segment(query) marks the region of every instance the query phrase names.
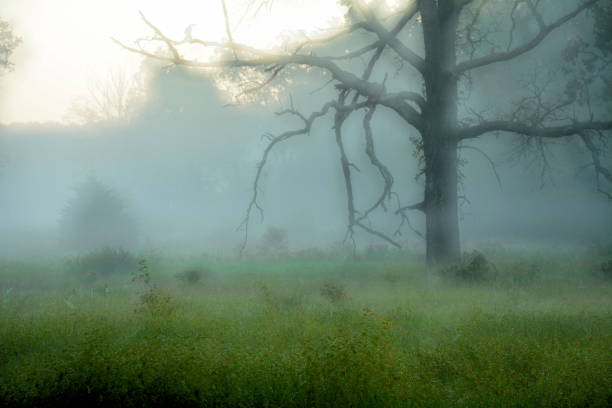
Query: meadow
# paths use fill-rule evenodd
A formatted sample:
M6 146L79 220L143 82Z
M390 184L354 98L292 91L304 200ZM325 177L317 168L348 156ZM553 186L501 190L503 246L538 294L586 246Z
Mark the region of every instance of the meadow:
M87 274L65 259L27 261L5 260L0 262L0 407L88 406L166 407L612 407L612 281L600 268L611 252L511 251L498 250L485 253L494 266L479 276L464 276L452 270L427 271L418 255L387 253L359 257L307 255L266 258L169 257L158 254L141 254L145 260L128 272Z

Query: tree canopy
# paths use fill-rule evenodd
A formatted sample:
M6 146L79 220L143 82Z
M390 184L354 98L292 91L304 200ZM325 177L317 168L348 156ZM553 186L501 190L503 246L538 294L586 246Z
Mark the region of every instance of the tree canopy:
M10 60L11 55L17 46L21 43L21 39L13 34L12 26L6 21L0 19L0 73L4 71L10 71L14 68L14 64Z

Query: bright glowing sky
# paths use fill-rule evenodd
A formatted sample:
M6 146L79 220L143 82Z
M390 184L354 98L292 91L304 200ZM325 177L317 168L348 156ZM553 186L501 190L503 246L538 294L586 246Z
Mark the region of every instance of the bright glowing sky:
M220 0L2 0L1 18L13 24L15 34L22 38L22 43L12 56L16 71L0 76L0 123L29 122L56 122L65 121L75 100L85 97L92 80L106 77L111 70L120 70L129 74L138 71L141 57L122 50L110 40L113 36L130 46L135 38L151 35L138 14L139 10L171 37L181 39L187 24L197 23L193 36L210 40L219 40L226 36ZM314 29L338 25L341 21L342 12L335 0L277 0L271 11L260 12L256 18L245 19L234 31L234 40L260 47L271 46L281 32L301 30L310 31ZM236 26L244 12L248 0L227 0L232 25Z

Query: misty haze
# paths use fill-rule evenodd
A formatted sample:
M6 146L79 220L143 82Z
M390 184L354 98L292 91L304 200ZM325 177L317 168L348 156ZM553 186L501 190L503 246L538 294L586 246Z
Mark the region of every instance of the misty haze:
M257 0L101 2L6 0L0 13L0 407L53 406L364 406L531 406L612 406L612 150L612 2L608 0Z

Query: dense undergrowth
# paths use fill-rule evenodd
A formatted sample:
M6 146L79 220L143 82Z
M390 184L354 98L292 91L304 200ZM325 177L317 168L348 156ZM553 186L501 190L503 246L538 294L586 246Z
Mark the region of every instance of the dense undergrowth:
M461 282L444 272L427 274L417 259L310 260L298 259L273 262L151 257L132 275L107 276L93 281L52 263L0 263L0 407L87 406L148 406L339 407L405 406L426 407L606 407L612 405L612 283L597 271L601 262L595 256L494 254L486 278ZM181 271L206 268L200 280L181 279Z

